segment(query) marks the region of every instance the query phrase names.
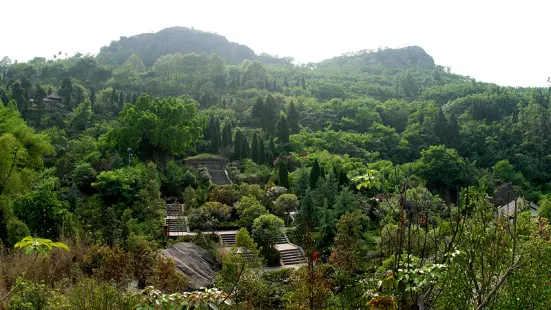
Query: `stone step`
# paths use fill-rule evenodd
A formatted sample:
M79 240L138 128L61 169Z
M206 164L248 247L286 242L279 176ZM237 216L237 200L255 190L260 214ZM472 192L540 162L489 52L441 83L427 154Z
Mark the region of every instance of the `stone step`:
M237 242L235 240L236 234L220 234L221 240L223 244L228 245L233 245Z
M183 213L184 209L184 205L182 204L167 204L165 208L166 210L166 215L169 216L181 216Z
M283 265L294 265L299 264L307 262L306 261L301 251L297 248L293 249L289 249L279 251Z

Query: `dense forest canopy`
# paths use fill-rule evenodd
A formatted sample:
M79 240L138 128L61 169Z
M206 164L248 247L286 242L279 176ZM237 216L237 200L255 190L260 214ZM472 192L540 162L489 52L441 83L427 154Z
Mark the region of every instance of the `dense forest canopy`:
M101 309L82 302L84 291L95 288L90 304L107 297L110 309L126 309L169 301L191 307L234 307L246 309L548 309L551 305L549 281L551 178L550 104L551 88L508 88L452 73L418 46L347 53L318 63L295 65L291 59L256 53L251 49L211 33L178 27L116 40L95 55L54 56L53 60L37 57L25 63L3 58L0 62L0 299L13 309ZM181 294L190 287L187 279L175 270L175 263L156 254L158 250L180 241L193 242L214 256L221 267L210 291ZM70 254L55 249L50 259L32 260L12 248L27 235L64 241L71 246ZM200 234L168 239L164 229L170 229L165 203L184 203L188 229ZM264 266L278 266L285 258L278 245L281 239L300 247L305 262L300 268L265 271ZM238 230L233 247L222 247L215 232ZM190 162L224 163L220 170ZM127 290L133 279L140 291L138 298ZM514 211L499 209L513 200ZM38 240L27 253L42 249Z

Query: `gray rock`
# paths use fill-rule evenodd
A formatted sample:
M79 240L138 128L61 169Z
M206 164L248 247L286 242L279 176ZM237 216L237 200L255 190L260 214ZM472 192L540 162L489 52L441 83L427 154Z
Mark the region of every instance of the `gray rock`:
M207 287L212 285L217 272L220 270L220 265L212 255L200 247L192 243L182 242L161 251L162 255L175 261L177 270L184 274L189 279L189 289L193 290L197 290L203 287Z

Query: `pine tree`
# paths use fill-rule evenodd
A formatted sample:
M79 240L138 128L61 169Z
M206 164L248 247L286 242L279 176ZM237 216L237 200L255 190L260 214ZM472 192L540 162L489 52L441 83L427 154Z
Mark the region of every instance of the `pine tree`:
M308 189L305 194L301 202L301 205L296 217L296 227L297 235L300 239L300 244L306 252L306 256L310 260L315 250L314 228L318 226L318 213L314 204L311 191Z
M221 139L220 122L219 118L216 118L215 121L215 129L214 133L216 134L217 138L218 145L220 148Z
M125 103L131 104L132 96L132 94L128 93L127 93L125 97Z
M316 187L318 180L319 179L321 175L321 171L318 159L315 159L315 160L312 167L310 171L309 184L310 182L310 188L313 189Z
M119 95L119 101L118 101L120 106L123 106L124 104L124 93L121 91Z
M255 163L259 163L259 147L257 134L256 131L253 135L253 138L251 148L251 158Z
M293 188L293 192L296 196L300 198L304 197L304 196L306 192L309 187L309 172L307 168L303 167L298 172L298 177L296 181L295 187Z
M137 102L137 94L135 93L132 94L132 99L131 103L134 104Z
M258 143L258 150L259 148L258 157L258 163L261 164L265 164L266 162L266 155L263 137L259 136Z
M242 134L240 130L238 128L235 134L234 152L233 155L234 160L238 160L241 159L242 140Z
M291 101L287 115L287 120L289 124L291 131L291 133L295 134L300 132L299 120L300 118L299 114L293 101Z
M90 102L93 104L95 104L96 96L95 89L93 86L90 91Z
M252 108L251 116L262 121L264 120L264 102L262 98L260 97L258 97L255 103Z
M284 188L289 188L289 180L287 167L283 158L280 158L278 166L278 178L279 186L286 187Z
M276 135L278 139L279 144L288 144L289 142L290 128L286 118L283 114L281 114L279 120L277 121L276 128Z
M286 76L285 78L284 76L284 80L283 85L285 87L289 87L288 81Z

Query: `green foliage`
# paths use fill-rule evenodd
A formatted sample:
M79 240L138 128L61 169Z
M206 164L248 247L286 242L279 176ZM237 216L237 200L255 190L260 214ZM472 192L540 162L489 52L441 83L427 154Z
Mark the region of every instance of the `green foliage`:
M289 188L289 177L288 175L289 173L287 169L287 166L283 158L280 158L278 165L278 185L287 188Z
M26 254L29 255L35 254L37 255L41 254L47 256L53 248L57 248L62 249L69 250L69 248L66 244L59 242L53 242L49 239L35 238L28 236L20 241L14 245L14 248L20 248L24 249Z
M243 196L236 206L236 210L240 217L240 221L241 225L249 229L251 229L256 218L261 217L259 216L268 214L267 208L263 206L260 201L253 197L247 196Z
M66 299L56 291L49 288L43 283L36 283L26 279L19 277L16 282L15 287L16 287L8 304L9 309L25 310L38 309L70 309L70 306Z
M144 159L155 159L159 157L188 154L194 147L194 143L198 139L205 122L196 112L196 102L187 98L181 99L171 98L160 100L151 100L149 96L143 94L135 105L126 105L124 109L119 116L121 123L125 125L115 129L109 134L123 155L128 147L134 150Z

